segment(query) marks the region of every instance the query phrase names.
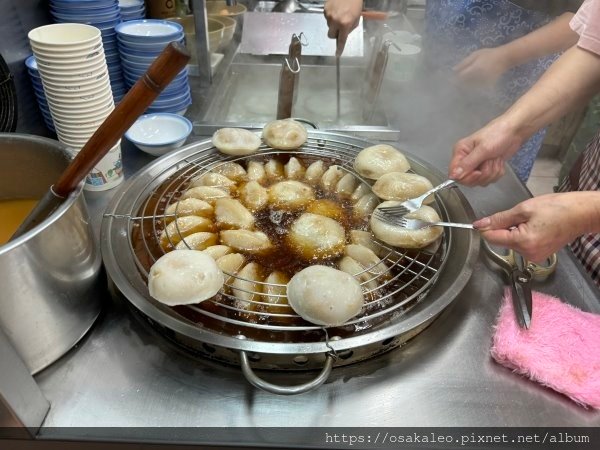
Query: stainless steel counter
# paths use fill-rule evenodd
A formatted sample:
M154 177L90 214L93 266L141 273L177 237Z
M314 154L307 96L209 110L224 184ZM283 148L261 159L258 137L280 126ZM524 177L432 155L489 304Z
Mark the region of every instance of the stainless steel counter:
M564 397L525 379L494 363L489 354L491 334L503 289L503 277L489 266L482 254L472 278L462 294L432 325L404 346L379 357L350 366L335 369L326 384L309 393L290 397L279 396L256 390L245 381L238 367L223 366L206 360L198 360L184 354L135 318L125 300L107 295L103 313L88 336L60 360L35 377L51 407L39 435L40 439L107 437L140 441L152 439L152 433L129 427L253 427L304 426L334 427L377 426L600 426L600 413L583 409ZM537 289L557 296L585 310L600 313L598 294L568 252L561 251L557 273ZM530 195L511 173L498 183L485 189L462 189L478 215L507 207ZM435 137L446 144L442 147L433 142L423 146L424 138L417 133L412 141L408 138L398 143L400 147L425 159L444 172L449 158L449 137L438 133ZM125 172L128 177L152 159L124 141ZM85 194L98 231L102 212L114 191ZM306 381L315 374L272 373L264 376L281 383ZM259 432L235 437L237 443L260 444L262 439ZM122 427L107 431L76 427ZM170 442L181 442L175 434Z

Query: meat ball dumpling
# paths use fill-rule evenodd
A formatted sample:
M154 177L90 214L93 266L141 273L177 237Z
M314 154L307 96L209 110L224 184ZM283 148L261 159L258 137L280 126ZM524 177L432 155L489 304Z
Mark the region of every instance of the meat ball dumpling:
M214 206L216 199L230 197L230 194L226 191L222 189L216 187L206 186L196 186L198 187L193 187L185 191L182 195L182 199L192 198L196 198L204 201Z
M271 180L283 180L285 177L285 172L283 164L275 159L271 159L265 163L264 167L267 178Z
M204 174L199 176L192 180L189 187L192 188L200 186L206 186L218 188L224 190L222 191L231 192L235 190L236 184L234 181L221 174L214 172L208 172Z
M319 183L326 169L322 160L317 160L309 165L305 173L305 180L310 183L313 184Z
M393 172L407 172L410 168L410 164L404 154L390 145L384 144L380 144L374 146L368 147L359 152L354 161L354 167L357 173L366 178L376 180L386 173Z
M175 250L164 255L153 264L148 275L148 287L150 295L157 300L170 306L199 303L212 297L222 288L224 281L223 273L218 267L215 261L208 255L200 251L190 250Z
M417 174L401 172L391 172L381 176L374 184L372 188L373 192L380 198L386 200L392 200L403 201L418 197L433 188L432 183L426 178ZM434 200L434 196L428 196L424 203L430 203Z
M337 185L337 183L348 173L337 165L332 165L326 170L321 178L321 184L325 190L329 191L333 191Z
M174 221L168 224L161 234L159 240L161 247L166 250L173 246L177 245L182 239L194 233L201 232L212 232L214 228L212 221L204 217L192 216L179 217Z
M212 143L219 151L225 154L239 156L249 155L256 152L259 148L261 144L260 137L248 130L239 128L221 128L214 133L212 137Z
M282 120L277 120L267 123L263 129L262 135L263 139L267 145L275 149L288 150L296 149L300 147L306 142L308 135L306 130L302 124L291 119L286 119Z
M230 198L222 198L215 201L215 220L219 229L250 229L254 228L255 217L242 205L239 200Z
M177 217L181 217L193 215L204 217L211 217L213 214L213 207L208 203L202 200L191 197L176 202L168 206L165 210L165 215L174 215ZM174 217L166 217L166 221L170 222L176 218Z
M372 274L386 274L389 270L385 263L378 257L374 251L365 246L357 244L350 244L345 247L344 253L355 260Z
M376 279L377 275L370 274L362 265L352 258L348 256L344 256L338 263L339 269L351 275L360 282L363 287L369 291L372 291L378 289L378 282Z
M350 173L346 173L337 183L334 189L336 193L344 195L351 196L355 190L358 184L358 180L354 175Z
M313 189L309 186L301 182L293 180L287 180L272 185L268 190L269 202L272 206L283 209L295 209L303 207L312 201L315 197Z
M270 273L265 280L265 284L263 287L263 302L269 305L265 308L272 313L283 313L287 312L288 299L287 298L287 285L290 279L289 276L282 272L277 270Z
M243 266L245 263L245 258L242 254L238 253L230 253L220 257L216 259L216 263L218 267L222 270L225 275L224 285L230 286L234 279L234 277Z
M204 250L209 247L213 246L217 244L218 238L217 234L209 232L197 232L187 236L178 243L174 248L179 249Z
M233 162L226 162L217 164L209 168L211 172L220 174L232 180L237 182L245 180L247 176L247 172L240 164Z
M216 260L222 256L232 253L232 249L229 247L225 245L218 244L216 245L212 245L204 249L203 252L210 255L212 258Z
M247 165L247 174L248 180L253 181L261 182L265 181L266 177L266 172L263 163L256 161L249 161Z
M306 170L297 158L291 157L288 162L284 166L284 174L287 179L302 179L304 176Z
M355 202L365 195L371 193L371 188L366 184L361 182L351 195L351 200Z
M252 180L245 184L239 189L238 194L241 201L246 207L252 211L258 211L267 205L269 198L267 189L265 188L256 181Z
M255 303L250 303L260 301L262 293L263 268L258 264L254 262L250 262L243 267L237 274L232 283L232 292L235 297L234 306L240 310L256 311L259 306Z
M366 217L370 215L379 203L379 199L375 195L370 193L363 196L354 204L353 209L355 215L359 217Z
M288 236L286 237L291 248L305 260L311 260L315 258L325 258L334 257L340 255L343 251L345 243L345 232L343 227L336 221L330 218L310 213L303 213L291 226Z
M361 230L350 230L350 240L352 244L356 244L361 245L368 248L372 251L377 255L385 254L387 253L386 249L379 244L374 241L372 236L370 232Z
M363 305L363 293L360 284L354 277L347 273L327 266L314 265L306 268L294 275L288 284L287 291L289 303L296 313L306 320L312 323L325 326L337 326L342 325L350 319L360 313Z
M425 247L436 240L443 232L442 227L436 226L429 227L418 230L410 230L400 226L391 224L380 220L372 214L370 222L371 229L376 238L390 245L405 248L421 248ZM413 218L432 222L441 220L438 214L432 207L424 205L416 211L407 214L404 218ZM401 202L396 201L385 201L377 207L398 206Z
M238 251L254 254L260 254L270 249L272 245L268 237L265 233L259 231L241 230L226 230L220 232L220 237L222 244L226 245Z

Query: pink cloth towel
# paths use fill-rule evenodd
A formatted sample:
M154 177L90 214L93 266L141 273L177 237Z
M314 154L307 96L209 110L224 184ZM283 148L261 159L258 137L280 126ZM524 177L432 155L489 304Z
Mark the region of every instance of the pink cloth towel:
M499 363L539 383L567 396L579 404L600 409L600 315L588 313L566 304L554 297L538 292L533 292L533 314L531 326L528 330L519 328L513 309L510 289L507 288L498 317L491 350L492 357Z

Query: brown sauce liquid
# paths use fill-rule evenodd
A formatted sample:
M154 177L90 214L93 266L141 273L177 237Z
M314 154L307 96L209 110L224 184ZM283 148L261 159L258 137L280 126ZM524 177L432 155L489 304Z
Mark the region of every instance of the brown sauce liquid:
M33 209L38 202L38 200L26 199L10 199L8 200L0 200L0 245L7 243L20 225Z
M284 306L268 305L260 309L244 313L227 308L235 306L232 299L220 293L211 300L205 301L191 308L187 306L176 306L171 308L186 319L201 326L232 335L243 334L250 339L280 342L314 342L323 340L323 332L319 330L272 330L255 326L264 325L295 327L315 326L295 315L292 309ZM271 251L258 255L245 254L246 262L255 261L264 268L264 276L276 270L286 273L290 278L305 267L318 264L336 267L340 255L309 260L302 259L286 240L287 232L294 221L303 213L304 209L286 211L268 206L254 213L256 229L265 233L274 245ZM139 216L152 218L136 220L131 233L134 253L147 273L155 260L165 253L160 246L158 237L166 225L165 220L161 216L168 205L176 201L188 187L176 181L190 169L184 168L163 182L148 199L138 212ZM329 336L347 337L371 328L390 319L390 315L383 314L377 318L369 317L375 313L392 306L414 294L423 284L414 280L414 274L406 273L373 293L364 296L366 305L358 318L364 317L366 321L329 330ZM354 216L350 199L325 190L319 186L311 185L315 193L315 200L328 199L341 206L342 214L337 221L345 230L348 244L350 240L350 230L368 230L368 219ZM437 268L441 260L440 251L433 257L415 251L406 253L400 264L409 265L412 259ZM284 165L290 157L270 155L264 158L258 157L252 159L263 163L270 159L276 159ZM231 323L210 317L194 309L202 310L240 323ZM318 158L295 156L305 168ZM401 291L381 301L377 300L403 287ZM336 163L326 158L321 158L327 167ZM266 188L280 180L271 180L261 185ZM395 311L402 311L409 308L403 306ZM285 318L273 314L287 314ZM398 275L392 270L391 276Z

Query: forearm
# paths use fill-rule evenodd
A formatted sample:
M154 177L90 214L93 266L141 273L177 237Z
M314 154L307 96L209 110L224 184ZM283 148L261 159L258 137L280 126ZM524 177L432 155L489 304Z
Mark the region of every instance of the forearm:
M507 65L507 69L520 65L528 61L555 53L564 51L577 43L579 36L570 28L569 23L574 13L564 13L551 22L528 34L522 37L496 48L505 55Z
M526 140L538 130L548 125L573 110L587 103L589 99L600 91L600 56L575 46L565 52L546 72L537 83L503 114L496 120L501 122L524 141Z
M582 205L587 205L588 212L587 217L586 224L585 233L600 233L600 191L586 191L581 193L583 198L580 199Z

